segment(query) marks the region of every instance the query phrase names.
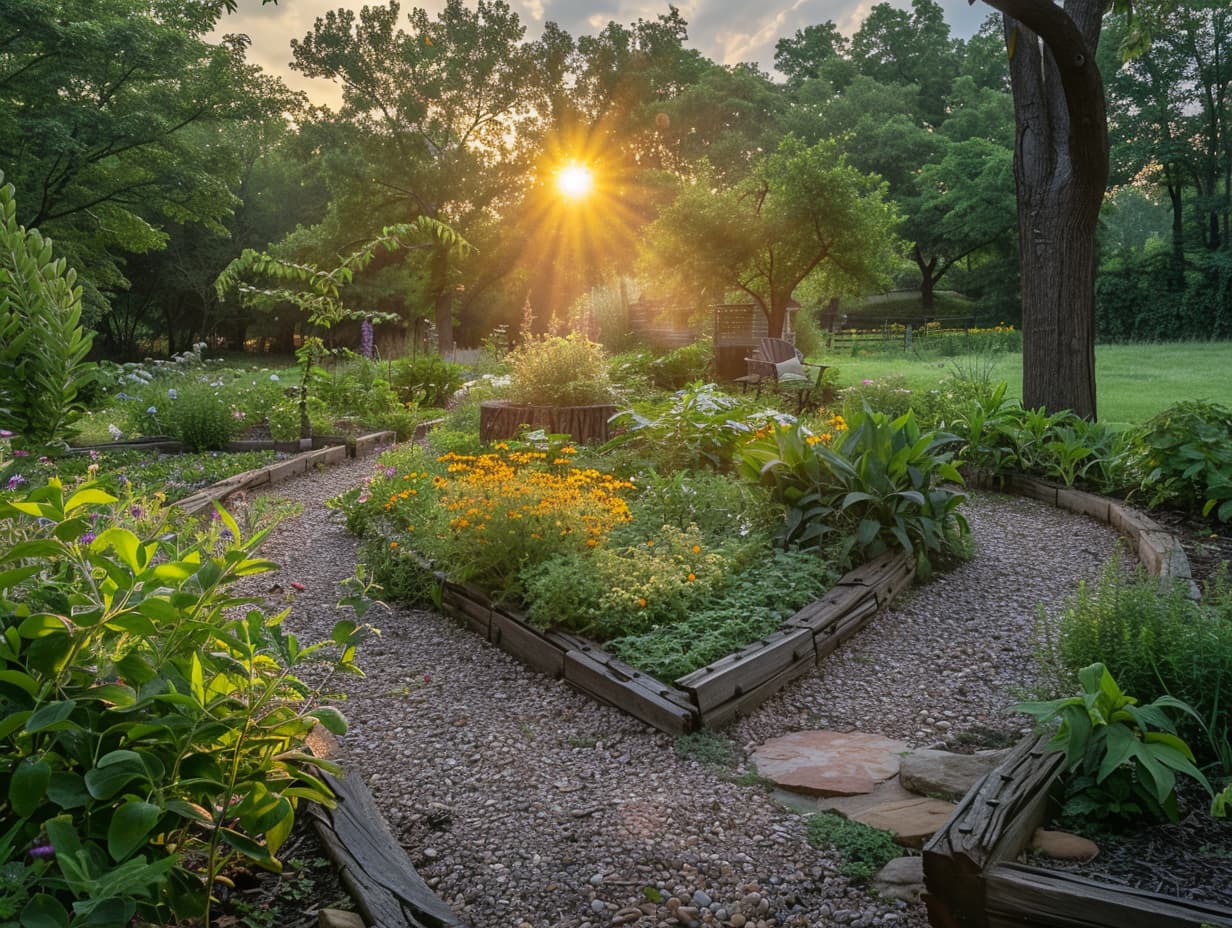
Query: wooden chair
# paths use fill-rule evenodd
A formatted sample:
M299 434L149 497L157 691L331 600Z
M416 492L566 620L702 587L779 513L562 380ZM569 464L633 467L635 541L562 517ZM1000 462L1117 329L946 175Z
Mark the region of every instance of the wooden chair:
M814 390L820 390L824 373L828 366L804 362L802 354L789 342L780 338L763 337L750 357L745 358L749 373L737 380L746 392L749 386L756 387L756 394L760 395L761 388L768 385L777 392L791 391L796 394L798 409L802 410L811 397ZM816 370L815 376L809 376L808 367Z

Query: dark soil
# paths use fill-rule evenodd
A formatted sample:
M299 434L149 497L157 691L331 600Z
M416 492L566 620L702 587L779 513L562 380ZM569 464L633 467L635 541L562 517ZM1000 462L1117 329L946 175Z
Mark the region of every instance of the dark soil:
M1232 819L1215 819L1209 813L1210 798L1195 783L1177 783L1182 812L1180 822L1148 825L1120 833L1070 827L1074 831L1080 831L1100 845L1100 852L1094 860L1085 863L1057 860L1034 854L1029 855L1028 863L1047 869L1063 870L1103 882L1129 886L1166 895L1232 908ZM1061 823L1058 827L1066 828L1071 823Z
M1192 577L1200 584L1214 576L1222 565L1226 567L1232 560L1232 524L1226 524L1191 513L1165 509L1150 512L1149 516L1169 530L1181 541L1190 564Z
M278 854L285 867L280 875L260 870L244 870L227 874L235 885L234 889L218 886L218 903L214 908L212 923L217 928L313 928L318 925L318 911L325 908L354 910L354 902L339 881L337 868L327 857L307 814L301 810L292 833Z

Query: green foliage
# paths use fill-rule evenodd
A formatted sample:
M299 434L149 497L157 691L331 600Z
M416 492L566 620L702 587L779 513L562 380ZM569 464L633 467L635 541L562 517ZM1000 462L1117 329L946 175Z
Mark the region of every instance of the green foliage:
M736 744L729 738L711 731L701 731L677 737L673 743L673 749L678 756L714 770L728 770L740 760L740 752Z
M450 362L435 354L422 354L412 358L402 358L392 363L389 380L404 405L412 403L422 407L444 407L453 395L462 386L464 369L461 365Z
M713 349L709 340L700 340L673 350L654 359L649 366L652 383L661 389L678 390L691 383L700 382L706 375L713 361Z
M1147 705L1137 706L1138 699L1125 695L1103 663L1093 663L1077 673L1083 689L1080 695L1044 702L1017 704L1014 709L1031 715L1040 724L1059 718L1059 728L1047 746L1065 753L1066 791L1063 814L1077 818L1137 820L1143 815L1179 821L1175 790L1176 773L1191 777L1212 793L1209 783L1194 764L1193 752L1177 734L1167 709L1193 713L1188 705L1170 696L1162 696Z
M632 409L620 411L612 421L613 427L625 430L609 441L605 449L629 447L654 466L664 471L704 468L724 470L729 468L738 443L751 435L756 427L747 422L753 408L748 403L721 391L715 384L695 383L677 393L670 407L651 418Z
M1232 411L1219 404L1193 400L1181 402L1169 407L1144 424L1137 436L1144 490L1152 494L1152 504L1167 502L1196 508L1201 505L1204 514L1214 512L1222 522L1232 521Z
M915 557L919 571L927 575L934 559L963 555L969 530L965 519L957 510L964 497L939 481L962 482L947 448L956 442L956 436L940 432L921 432L910 412L895 419L868 409L854 417L832 447L799 425L777 427L741 447L737 456L739 474L748 479L768 484L788 510L782 538L789 543L811 546L836 533L844 549L867 559L893 546Z
M93 366L85 361L94 337L81 326L81 289L76 284L76 274L63 259L52 259L52 243L34 229L27 230L18 223L13 185L4 183L4 175L0 171L0 427L17 433L17 441L25 447L36 448L64 444L82 407L77 394L91 379Z
M601 346L576 333L565 336L548 336L529 338L509 354L510 380L507 396L512 403L530 405L588 405L610 403L613 397L607 366L607 359Z
M176 399L165 403L158 415L166 434L182 442L188 451L222 450L226 444L240 432L245 424L244 418L240 417L227 401L214 390L197 386L189 386L179 392Z
M275 568L255 555L264 531L247 538L224 510L208 531L179 530L149 501L139 517L102 486L92 482L69 488L54 479L24 496L0 502L0 564L4 564L0 694L5 720L0 726L0 790L10 801L0 813L0 854L6 863L30 861L21 881L27 894L22 924L120 925L135 917L160 924L204 916L219 872L236 860L276 869L279 848L291 830L298 801L332 801L316 770L333 766L300 751L304 738L315 723L341 734L346 722L335 708L320 703L330 672L357 672L353 655L366 630L353 621L338 622L329 641L304 645L281 626L289 610L268 616L233 589L237 581ZM297 674L311 668L319 686L307 685ZM40 857L27 854L33 846L46 846Z
M841 857L840 872L858 882L866 882L892 860L904 855L904 849L895 843L890 833L841 816L836 813L824 812L809 817L807 826L809 843L818 848L830 847Z
M1161 588L1159 578L1141 576L1128 581L1113 563L1093 588L1084 584L1057 615L1041 614L1037 622L1038 656L1049 689L1056 693L1078 670L1099 660L1124 687L1145 699L1172 695L1193 708L1197 718L1181 718L1181 732L1191 744L1205 746L1199 753L1203 760L1216 763L1224 776L1232 776L1232 592L1222 580L1210 585L1202 603L1193 602L1179 583Z

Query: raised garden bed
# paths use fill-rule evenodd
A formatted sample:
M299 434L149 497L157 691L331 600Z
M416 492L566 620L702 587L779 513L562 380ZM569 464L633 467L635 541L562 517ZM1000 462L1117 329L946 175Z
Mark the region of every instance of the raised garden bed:
M999 767L978 783L959 805L947 823L924 847L925 900L931 923L939 928L954 926L1047 928L1077 925L1098 928L1201 928L1205 925L1232 926L1232 908L1192 901L1131 887L1113 885L1066 872L1035 867L1014 862L1050 813L1049 794L1061 773L1062 755L1044 750L1044 739L1031 737L1020 743Z
M480 404L480 439L485 442L514 438L525 427L543 430L550 434L569 435L573 441L584 444L603 443L611 437L609 421L618 412L615 405L555 406L517 405L501 401L487 401Z
M795 613L774 634L677 680L671 686L625 664L583 637L533 628L520 614L490 601L480 590L451 581L439 572L441 610L538 671L563 680L598 701L613 706L662 731L675 734L722 726L765 700L798 676L805 674L858 630L883 606L909 585L914 575L914 561L902 552L886 553L844 575L836 586L825 596Z

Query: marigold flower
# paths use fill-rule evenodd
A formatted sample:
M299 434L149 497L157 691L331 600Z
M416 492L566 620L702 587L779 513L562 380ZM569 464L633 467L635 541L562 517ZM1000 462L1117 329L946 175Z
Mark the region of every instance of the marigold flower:
M638 598L638 606L644 608L647 604L647 600L643 597Z
M693 553L697 554L701 552L701 548L700 545L695 544L692 548Z
M399 543L396 541L391 541L389 544L390 549L394 549L398 548Z
M696 580L696 575L692 572L687 575L687 581L692 582Z

